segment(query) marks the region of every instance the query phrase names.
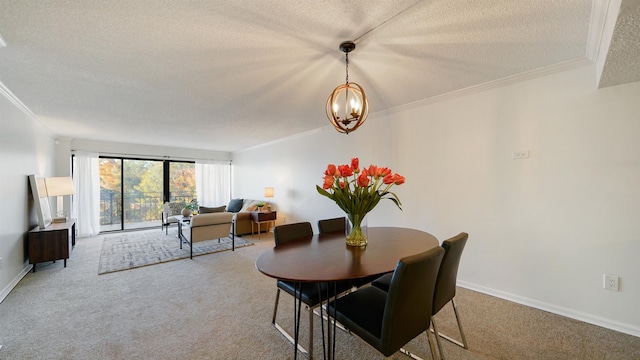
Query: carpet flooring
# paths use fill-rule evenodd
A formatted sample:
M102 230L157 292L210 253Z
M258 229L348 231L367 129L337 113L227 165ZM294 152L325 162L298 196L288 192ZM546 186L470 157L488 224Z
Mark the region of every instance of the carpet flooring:
M131 269L171 261L188 258L190 254L190 248L188 244L183 244L181 250L176 230L174 230L168 234L160 231L155 232L151 231L122 233L117 235L105 237L100 256L98 274L102 274ZM228 238L210 240L193 243L193 257L232 249L232 238ZM254 244L239 237L235 237L235 249Z

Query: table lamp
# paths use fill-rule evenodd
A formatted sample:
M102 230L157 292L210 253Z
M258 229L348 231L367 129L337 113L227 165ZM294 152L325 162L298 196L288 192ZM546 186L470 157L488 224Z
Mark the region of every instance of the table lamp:
M264 192L264 196L268 199L267 204L267 211L271 211L270 201L269 199L274 197L274 188L272 187L265 187Z
M68 217L63 208L63 196L75 194L74 185L71 177L48 177L50 178L45 178L45 182L47 191L47 196L51 197L56 195L57 199L56 201L57 209L56 216L51 220L55 223L68 221Z

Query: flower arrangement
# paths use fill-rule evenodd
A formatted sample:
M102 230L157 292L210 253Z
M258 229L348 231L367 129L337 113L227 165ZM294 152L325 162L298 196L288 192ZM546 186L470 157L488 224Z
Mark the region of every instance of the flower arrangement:
M324 179L322 187L316 185L317 191L322 195L332 199L346 214L353 227L347 238L347 244L355 246L366 246L366 235L362 233L361 224L362 220L367 213L374 209L381 199L388 199L392 201L402 210L400 201L396 194L390 191L391 186L400 185L405 182L405 178L399 174L395 174L388 168L371 165L367 168L360 168L358 158L353 158L350 165L339 165L329 164L324 173Z

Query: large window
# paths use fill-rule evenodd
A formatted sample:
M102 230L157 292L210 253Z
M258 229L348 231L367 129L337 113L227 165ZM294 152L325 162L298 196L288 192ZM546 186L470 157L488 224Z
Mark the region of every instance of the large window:
M100 157L100 219L101 231L120 230L160 226L162 217L162 204L166 201L189 201L195 197L195 164L191 162L178 162L163 160L133 159L122 158Z

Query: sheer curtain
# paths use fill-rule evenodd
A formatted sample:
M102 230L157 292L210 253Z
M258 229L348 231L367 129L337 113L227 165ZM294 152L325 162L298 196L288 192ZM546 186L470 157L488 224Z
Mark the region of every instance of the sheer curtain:
M79 237L87 237L99 235L100 229L100 212L99 208L100 192L99 159L98 154L81 152L75 152L75 165L73 179L76 193L73 197L73 213L75 218L77 218L77 233Z
M196 175L196 194L199 204L203 206L212 207L229 204L230 199L230 190L231 176L230 163L227 161L205 161L197 160L195 165Z

